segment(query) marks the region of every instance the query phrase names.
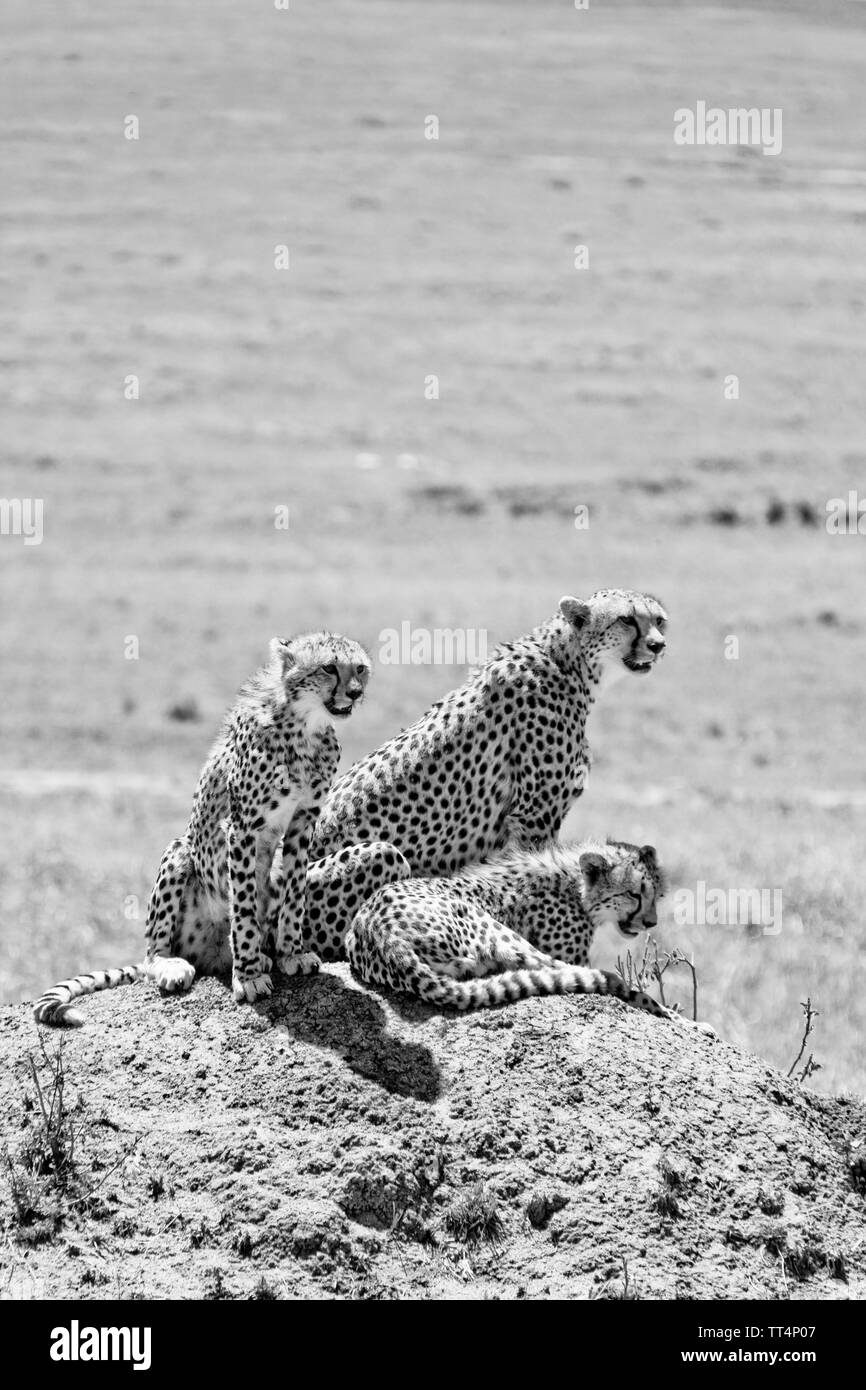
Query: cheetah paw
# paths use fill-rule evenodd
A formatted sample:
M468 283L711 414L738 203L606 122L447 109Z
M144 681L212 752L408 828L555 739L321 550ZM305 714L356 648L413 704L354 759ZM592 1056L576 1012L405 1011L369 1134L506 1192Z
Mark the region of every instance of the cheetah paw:
M314 952L305 952L300 954L288 955L278 961L278 969L287 976L293 976L298 974L307 975L315 973L319 970L321 963L320 958Z
M692 1029L696 1032L708 1036L717 1037L718 1033L710 1024L696 1021L687 1017L676 1008L672 1008L667 1011L669 1019L687 1028Z
M255 976L247 977L241 977L234 975L232 980L233 996L236 1002L253 1002L257 999L271 995L272 991L272 983L268 973Z
M184 992L190 989L195 975L195 968L187 961L179 957L155 958L149 965L149 973L159 989L168 993Z

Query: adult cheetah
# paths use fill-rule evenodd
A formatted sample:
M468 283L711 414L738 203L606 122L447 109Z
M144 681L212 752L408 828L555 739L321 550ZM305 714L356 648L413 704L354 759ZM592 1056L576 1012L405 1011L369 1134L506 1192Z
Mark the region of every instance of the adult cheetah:
M49 989L34 1006L40 1023L84 1022L69 1005L80 995L147 977L169 993L190 988L195 972L218 973L231 967L234 999L242 1003L271 993L271 959L284 974L309 973L320 965L317 955L303 949L302 932L308 850L311 829L333 779L340 751L333 722L348 717L364 692L370 671L369 657L357 643L326 631L271 641L269 661L242 688L221 729L200 776L186 833L167 846L150 899L146 920L147 954L142 965L74 977Z
M567 993L606 993L656 1016L687 1022L640 990L628 986L617 973L588 969L590 946L596 929L610 921L629 939L657 925L656 904L665 887L653 846L588 840L578 845L552 844L536 852L513 849L497 853L484 864L467 867L448 877L412 878L383 888L360 908L346 937L345 949L353 970L364 981L415 995L428 1002L467 1010L544 994Z
M501 646L463 685L432 706L418 721L356 764L333 784L312 835L310 855L324 865L310 864L304 945L327 960L343 957L343 938L356 912L369 895L373 874L406 878L411 874L443 875L485 859L508 844L533 849L555 838L574 800L582 793L591 764L585 731L588 714L597 697L618 677L648 674L665 650L666 611L656 597L628 590L599 590L586 601L564 597L555 616L521 639Z

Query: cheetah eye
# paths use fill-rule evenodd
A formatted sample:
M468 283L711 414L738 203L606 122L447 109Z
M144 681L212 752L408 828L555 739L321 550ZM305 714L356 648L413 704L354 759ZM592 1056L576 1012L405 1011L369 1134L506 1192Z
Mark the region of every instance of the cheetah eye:
M338 674L338 670L335 664L331 663L322 667L323 672L336 677Z

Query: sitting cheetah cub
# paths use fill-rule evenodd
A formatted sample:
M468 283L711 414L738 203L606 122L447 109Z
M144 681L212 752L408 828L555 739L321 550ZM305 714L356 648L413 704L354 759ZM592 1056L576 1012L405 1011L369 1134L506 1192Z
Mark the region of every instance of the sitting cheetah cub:
M353 969L363 980L417 995L431 1003L465 1009L490 1006L534 995L562 993L606 993L661 1018L690 1022L639 990L628 987L618 974L588 968L589 950L596 928L612 921L624 936L633 938L657 924L656 902L663 892L663 879L653 846L589 841L574 846L552 843L540 851L504 850L483 864L465 868L449 877L405 879L382 888L358 912L346 937L346 950ZM705 1025L697 1025L701 1031L714 1032Z
M370 672L369 656L357 643L325 631L271 641L269 661L242 688L223 725L200 776L187 831L166 848L149 903L146 926L148 949L143 965L75 977L49 989L34 1006L37 1022L81 1024L83 1017L69 1005L81 995L146 977L168 992L189 989L196 971L215 974L231 967L234 999L243 1003L271 993L271 949L277 968L287 975L317 970L319 956L303 950L304 890L310 832L336 772L340 750L333 723L348 716L364 692Z

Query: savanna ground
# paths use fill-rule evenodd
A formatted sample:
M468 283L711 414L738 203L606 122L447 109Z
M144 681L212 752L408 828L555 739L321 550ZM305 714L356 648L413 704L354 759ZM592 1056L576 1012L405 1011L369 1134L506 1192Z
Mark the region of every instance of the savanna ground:
M422 1002L358 986L343 963L308 981L282 981L271 998L241 1010L218 980L201 980L190 995L165 998L145 989L104 993L90 1003L91 1025L35 1048L25 1008L0 1007L0 1108L10 1143L0 1149L0 1299L422 1299L861 1300L866 1293L864 1105L856 1100L818 1096L725 1042L598 998L568 996L448 1018Z
M257 3L84 0L44 8L17 0L0 20L5 161L0 306L4 430L0 495L44 499L43 544L0 535L1 999L15 1002L74 969L138 957L145 899L163 847L184 825L196 776L222 710L275 633L328 625L378 648L380 631L401 626L485 628L491 645L548 617L561 593L624 585L656 591L671 608L670 654L653 678L619 686L593 717L594 777L566 829L656 843L674 885L782 889L783 931L772 937L745 926L674 928L669 905L659 938L696 955L703 1013L727 1038L786 1068L797 1050L806 995L819 1007L814 1088L863 1091L866 945L862 901L866 750L860 731L864 679L863 536L827 533L825 503L863 485L862 373L866 5L828 3L743 6L506 3L294 0L288 14ZM346 762L382 741L465 675L461 668L405 665L379 667L366 704L343 734ZM783 108L784 151L674 146L673 110L697 102ZM290 247L290 270L274 269L274 246ZM126 115L139 116L140 140L123 138ZM428 114L440 119L439 141L423 138ZM589 247L589 269L574 269L575 245ZM140 399L124 399L128 375L140 378ZM424 399L428 375L439 376L440 399ZM725 400L723 382L733 372L741 397ZM579 505L589 506L589 529L573 525Z

